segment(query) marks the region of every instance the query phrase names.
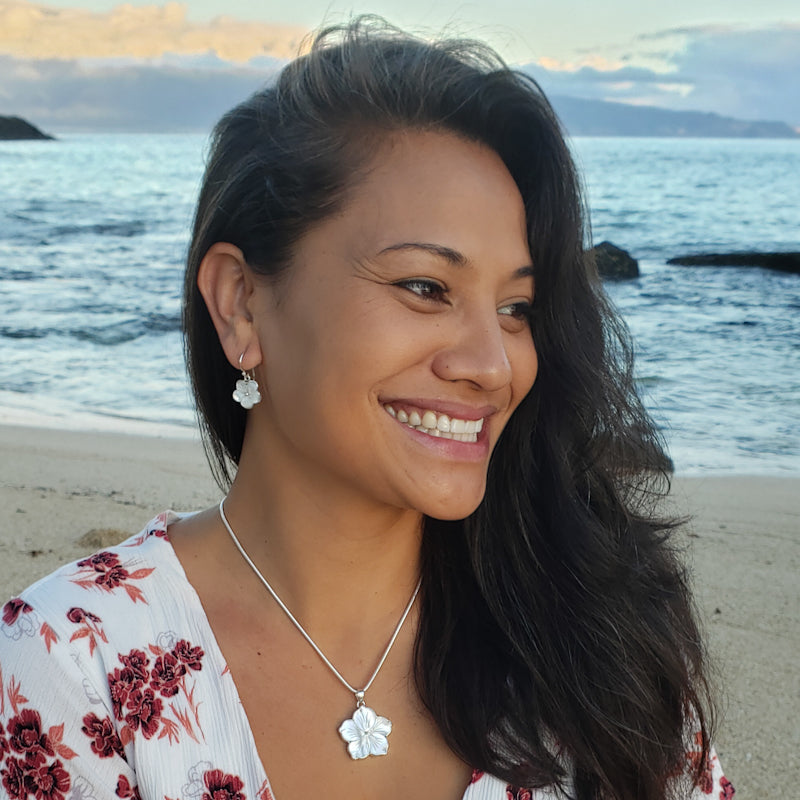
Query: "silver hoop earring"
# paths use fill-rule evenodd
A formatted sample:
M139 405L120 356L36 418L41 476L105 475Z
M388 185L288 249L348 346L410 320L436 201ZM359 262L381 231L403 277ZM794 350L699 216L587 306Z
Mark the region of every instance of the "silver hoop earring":
M241 405L246 410L250 409L261 401L262 397L259 391L259 386L253 375L252 370L248 373L242 367L244 352L239 356L239 367L242 374L242 378L236 381L236 387L232 394L233 399Z

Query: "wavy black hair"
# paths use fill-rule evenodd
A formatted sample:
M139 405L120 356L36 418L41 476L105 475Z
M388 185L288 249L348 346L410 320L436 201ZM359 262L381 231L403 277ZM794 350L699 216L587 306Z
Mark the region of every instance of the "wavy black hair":
M516 182L524 201L537 291L531 323L539 361L538 379L510 420L491 458L485 498L470 518L452 523L426 518L422 557L423 579L415 665L417 690L453 751L467 763L523 787L566 786L568 775L578 799L656 800L678 790L674 775L686 772L686 726L700 730L700 753L687 772L697 781L709 749L711 710L704 655L685 575L669 538L675 522L658 517L657 504L668 487L660 438L636 395L632 374L632 352L625 329L608 304L587 250L588 236L578 177L556 115L533 79L508 68L493 51L473 41L447 40L430 43L402 32L371 16L319 32L307 53L287 65L272 84L226 114L216 127L195 219L184 289L185 348L209 461L221 486L229 483L242 449L247 413L229 399L237 372L227 361L196 283L199 264L211 245L221 240L237 245L254 271L278 279L291 265L293 248L310 226L339 210L386 134L406 129L450 131L496 150Z

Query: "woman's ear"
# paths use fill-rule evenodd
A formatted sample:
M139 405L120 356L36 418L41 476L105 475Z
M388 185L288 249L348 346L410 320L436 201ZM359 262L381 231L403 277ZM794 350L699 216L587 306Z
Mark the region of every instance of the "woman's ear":
M240 249L230 243L218 242L211 246L202 260L198 270L197 285L207 307L228 361L238 369L250 370L262 361L261 348L248 303L254 288L253 276Z

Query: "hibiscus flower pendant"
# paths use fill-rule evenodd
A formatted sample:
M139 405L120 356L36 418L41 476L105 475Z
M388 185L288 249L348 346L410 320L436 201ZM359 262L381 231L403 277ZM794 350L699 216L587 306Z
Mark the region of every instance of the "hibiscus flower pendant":
M365 758L369 756L382 756L388 752L388 742L387 737L393 728L390 720L376 714L374 710L365 705L362 691L356 694L358 705L352 717L345 720L338 729L341 737L348 745L347 749L352 759L356 760Z

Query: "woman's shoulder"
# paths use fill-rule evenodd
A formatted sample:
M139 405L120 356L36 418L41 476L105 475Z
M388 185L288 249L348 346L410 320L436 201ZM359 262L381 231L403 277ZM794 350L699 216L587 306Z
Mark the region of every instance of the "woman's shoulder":
M257 772L259 761L236 749L247 737L246 719L237 714L236 693L194 590L189 584L168 539L167 528L178 516L167 512L156 517L140 533L114 547L107 548L60 568L5 604L0 615L0 797L6 787L12 797L24 797L23 789L41 778L56 782L59 793L34 792L43 799L76 795L104 800L135 799L138 772L151 781L155 774L166 788L158 796L178 797L182 786L207 762L211 774L218 764Z
M92 644L108 643L109 632L119 635L141 625L162 625L186 609L180 598L192 591L168 540L167 527L179 516L167 510L152 519L142 531L119 544L99 551L64 566L38 581L4 604L0 618L0 648L4 640L18 642L28 638L38 638L48 652L65 637L70 643L85 638Z

